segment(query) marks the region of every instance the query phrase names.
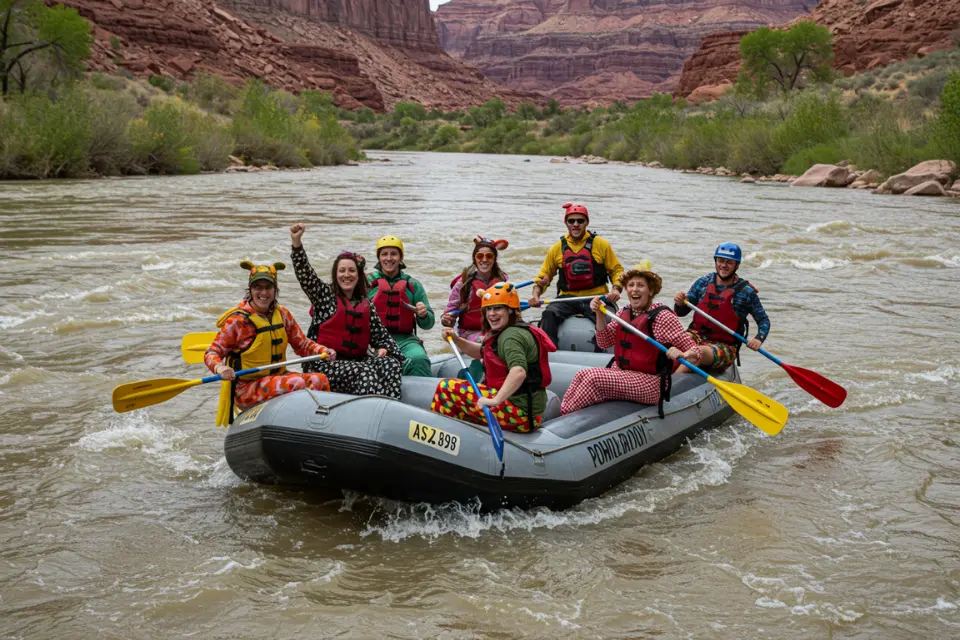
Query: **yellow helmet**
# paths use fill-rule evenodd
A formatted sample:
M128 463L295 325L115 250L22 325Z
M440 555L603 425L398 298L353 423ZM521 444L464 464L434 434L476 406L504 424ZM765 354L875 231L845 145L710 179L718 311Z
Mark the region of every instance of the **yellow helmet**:
M376 245L376 254L379 258L379 253L382 248L391 247L398 248L401 254L401 259L403 258L404 250L404 246L401 240L397 236L388 235L379 239Z
M520 299L516 289L512 283L506 282L499 282L485 291L482 297L482 301L481 308L498 305L504 305L514 309L520 309Z

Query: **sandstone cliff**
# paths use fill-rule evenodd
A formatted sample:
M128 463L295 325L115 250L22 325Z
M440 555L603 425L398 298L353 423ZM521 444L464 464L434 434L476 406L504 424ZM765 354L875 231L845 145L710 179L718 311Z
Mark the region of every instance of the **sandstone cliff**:
M449 53L480 68L489 78L514 89L540 91L568 104L619 99L634 100L658 92L674 90L685 59L694 52L702 39L712 32L750 29L784 22L811 9L816 0L453 0L436 11L441 44Z
M199 71L217 73L237 83L248 77L258 77L272 85L290 90L319 89L331 91L337 104L346 108L368 107L379 111L401 100L415 100L427 106L450 109L479 104L494 96L516 103L518 96L494 84L477 71L443 53L426 0L243 0L215 2L208 0L60 0L76 9L95 26L95 42L89 68L113 72L122 67L139 76L158 75L185 79Z
M960 0L823 0L807 18L829 28L834 34L835 67L847 75L885 65L915 55L924 55L929 51L952 46L951 33L960 27ZM735 80L740 65L739 40L744 33L715 34L705 39L700 48L686 63L676 92L677 96L686 96L699 87Z

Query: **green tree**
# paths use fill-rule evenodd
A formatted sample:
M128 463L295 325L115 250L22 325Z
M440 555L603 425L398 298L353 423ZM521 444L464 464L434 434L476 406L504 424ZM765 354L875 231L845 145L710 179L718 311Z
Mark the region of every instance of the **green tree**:
M935 128L936 134L936 145L940 153L944 154L946 158L960 163L960 72L954 72L950 76L941 94L939 111Z
M534 104L526 103L521 103L517 108L516 114L523 120L537 120L541 114Z
M12 77L22 92L26 91L28 78L33 70L37 61L46 58L53 61L58 71L75 72L82 70L82 59L89 56L91 39L89 22L79 16L75 9L60 5L46 6L43 0L0 0L0 95L7 95Z
M782 92L786 93L796 88L804 80L828 80L831 74L830 63L833 58L832 35L828 29L810 21L802 21L787 29L772 29L764 27L748 34L741 39L740 50L743 61L741 72L744 79L752 84L758 94L764 94L771 82Z
M391 119L395 124L399 125L404 118L411 118L417 121L422 121L426 119L427 113L426 109L421 104L410 102L399 102L395 104Z

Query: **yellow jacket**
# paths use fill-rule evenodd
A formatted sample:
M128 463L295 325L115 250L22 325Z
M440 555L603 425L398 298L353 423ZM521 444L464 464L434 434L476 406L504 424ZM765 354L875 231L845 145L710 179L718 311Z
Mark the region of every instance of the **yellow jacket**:
M599 236L595 236L593 241L592 256L597 263L603 264L613 285L620 286L620 278L624 270L608 241ZM542 288L544 292L562 265L562 253L561 242L557 241L548 251L542 266L536 277L538 281L544 277L548 278L548 283ZM609 291L608 285L604 285L589 289L572 292L561 291L559 295L565 295L569 293L578 296L586 296L601 295ZM569 233L564 235L571 250L576 252L582 249L589 238L589 232L585 232L580 241L574 241Z

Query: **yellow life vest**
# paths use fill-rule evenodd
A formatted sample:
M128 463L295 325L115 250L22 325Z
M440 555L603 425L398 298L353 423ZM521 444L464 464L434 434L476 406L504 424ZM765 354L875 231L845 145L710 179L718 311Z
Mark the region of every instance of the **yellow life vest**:
M233 352L230 356L230 366L238 371L244 369L260 367L284 360L288 340L279 306L277 304L269 321L259 314L253 314L248 311L235 307L222 314L217 322L217 326L222 328L229 317L235 314L242 315L256 327L256 336L253 342L247 348L242 351ZM280 367L242 376L241 380L251 380L271 375L278 375L286 373L286 367Z

